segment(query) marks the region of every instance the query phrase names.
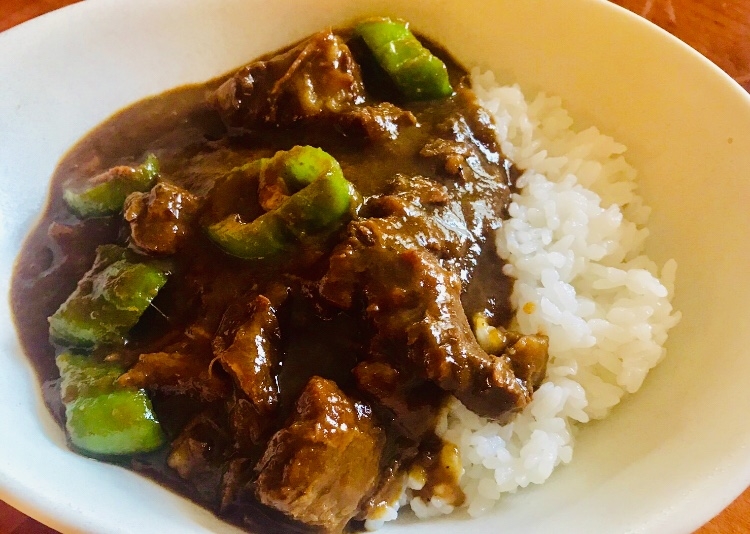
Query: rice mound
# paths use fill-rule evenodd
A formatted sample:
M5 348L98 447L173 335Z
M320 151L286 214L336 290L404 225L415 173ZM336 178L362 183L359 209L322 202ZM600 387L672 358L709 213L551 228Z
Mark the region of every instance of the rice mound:
M550 340L547 377L523 412L504 426L473 414L454 398L437 429L438 435L458 447L464 472L459 482L467 497L465 504L470 515L477 516L492 508L505 493L547 480L556 466L572 461L575 432L580 424L606 416L625 394L638 391L648 371L664 357L668 330L679 321L680 314L670 306L677 262L670 260L661 269L642 253L648 231L645 227L650 211L636 193L636 171L622 158L626 148L593 127L577 132L560 99L540 94L528 102L518 86L498 86L492 73L471 72L473 88L485 109L494 116L503 153L523 170L509 208L510 217L496 234L497 253L506 262L504 272L515 279L511 303L516 312L513 328L527 334L544 333ZM415 481L409 481L401 498L382 516L365 524L371 530L396 517L399 507L408 503L420 519L453 512L453 507L435 497L428 503L410 493ZM476 331L480 344L489 332Z

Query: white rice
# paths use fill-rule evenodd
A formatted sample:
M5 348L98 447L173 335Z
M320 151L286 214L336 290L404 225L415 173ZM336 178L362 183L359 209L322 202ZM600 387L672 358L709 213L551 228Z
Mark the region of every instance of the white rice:
M488 511L507 493L547 480L557 465L571 462L576 428L592 419L604 418L625 395L638 391L648 371L664 357L668 330L678 322L680 314L671 307L676 264L672 259L661 268L643 254L649 210L636 193L636 172L622 156L626 148L593 127L575 132L572 119L561 105L560 99L540 94L528 102L518 86L497 86L492 73L472 72L472 84L482 104L494 116L502 150L524 172L517 184L520 193L512 195L510 218L496 234L497 252L506 262L505 273L516 279L511 300L516 313L514 328L528 334L543 333L550 337L548 375L528 407L509 424L501 425L476 416L454 399L438 429L439 435L458 446L464 472L459 481L467 497L464 505L472 517ZM383 517L366 522L371 530L396 517L398 509L407 503L420 519L453 512L454 507L436 499L429 503L411 495L408 483L403 496Z

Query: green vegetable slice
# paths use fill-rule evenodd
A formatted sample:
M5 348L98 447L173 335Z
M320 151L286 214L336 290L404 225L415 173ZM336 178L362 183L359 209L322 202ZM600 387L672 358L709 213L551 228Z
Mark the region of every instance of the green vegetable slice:
M406 98L410 100L425 100L449 97L453 92L446 65L422 45L410 30L407 22L383 18L362 21L355 29L355 33L362 37L378 63L389 75Z
M294 245L294 237L283 222L274 211L262 215L249 223L245 222L236 214L228 217L218 223L209 226L205 229L209 237L226 252L234 256L246 259L261 259L278 254Z
M60 345L91 348L101 344L120 344L129 330L134 326L168 278L169 270L165 262L142 260L126 249L115 245L104 245L97 248L97 257L92 267L78 284L77 288L49 319L51 339Z
M66 186L63 191L63 198L71 210L79 217L86 218L116 214L121 211L125 200L130 193L148 191L155 183L159 173L159 164L155 155L149 154L141 165L134 167L122 166L114 167L86 181L83 185L73 186Z
M86 355L64 352L56 357L56 363L60 373L60 391L63 402L67 404L81 397L90 397L113 392L116 388L115 382L124 371L120 366L103 362L99 362Z
M298 243L330 234L340 228L350 217L359 202L359 197L353 185L344 178L341 168L336 160L321 149L307 146L297 146L288 151L281 151L265 162L260 173L261 184L271 184L277 192L276 201L280 205L249 222L244 222L236 213L206 228L208 236L227 253L245 259L261 259L279 254Z
M83 397L66 406L66 427L72 443L76 446L91 453L106 455L120 455L151 451L163 446L164 438L160 425L153 412L150 400L144 390L123 390L94 397Z
M150 400L145 391L119 387L115 382L123 370L116 365L98 361L86 356L66 352L59 355L56 360L61 377L61 396L66 408L66 428L72 444L89 453L103 455L118 455L148 452L161 447L166 440L155 414Z

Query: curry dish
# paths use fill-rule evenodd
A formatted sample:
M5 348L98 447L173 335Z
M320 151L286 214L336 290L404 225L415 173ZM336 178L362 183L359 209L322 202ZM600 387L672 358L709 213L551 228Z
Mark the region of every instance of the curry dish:
M482 350L471 328L472 319L507 328L511 314L507 298L511 286L494 251L494 231L502 224L517 171L499 151L492 120L478 105L461 68L445 52L414 36L403 22L374 18L349 29L322 32L205 85L181 88L138 103L111 118L78 143L61 162L53 179L48 207L24 246L13 281L12 304L22 340L44 381L47 404L67 430L70 445L81 453L123 465L155 478L252 532L356 530L399 497L408 476L424 478L420 495L461 504L456 448L436 437L434 425L451 395L477 414L504 422L528 404L545 375L548 339L504 330L494 355Z

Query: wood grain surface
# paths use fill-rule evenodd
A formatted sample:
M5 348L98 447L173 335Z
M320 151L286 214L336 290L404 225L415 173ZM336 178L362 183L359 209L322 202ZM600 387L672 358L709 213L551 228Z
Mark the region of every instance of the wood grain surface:
M745 89L750 91L750 0L612 0L613 2L650 20L678 37L714 62L742 85ZM696 534L750 534L750 488L720 514L697 531ZM30 19L81 0L0 0L0 32ZM0 500L0 534L52 534L56 532L21 513Z

